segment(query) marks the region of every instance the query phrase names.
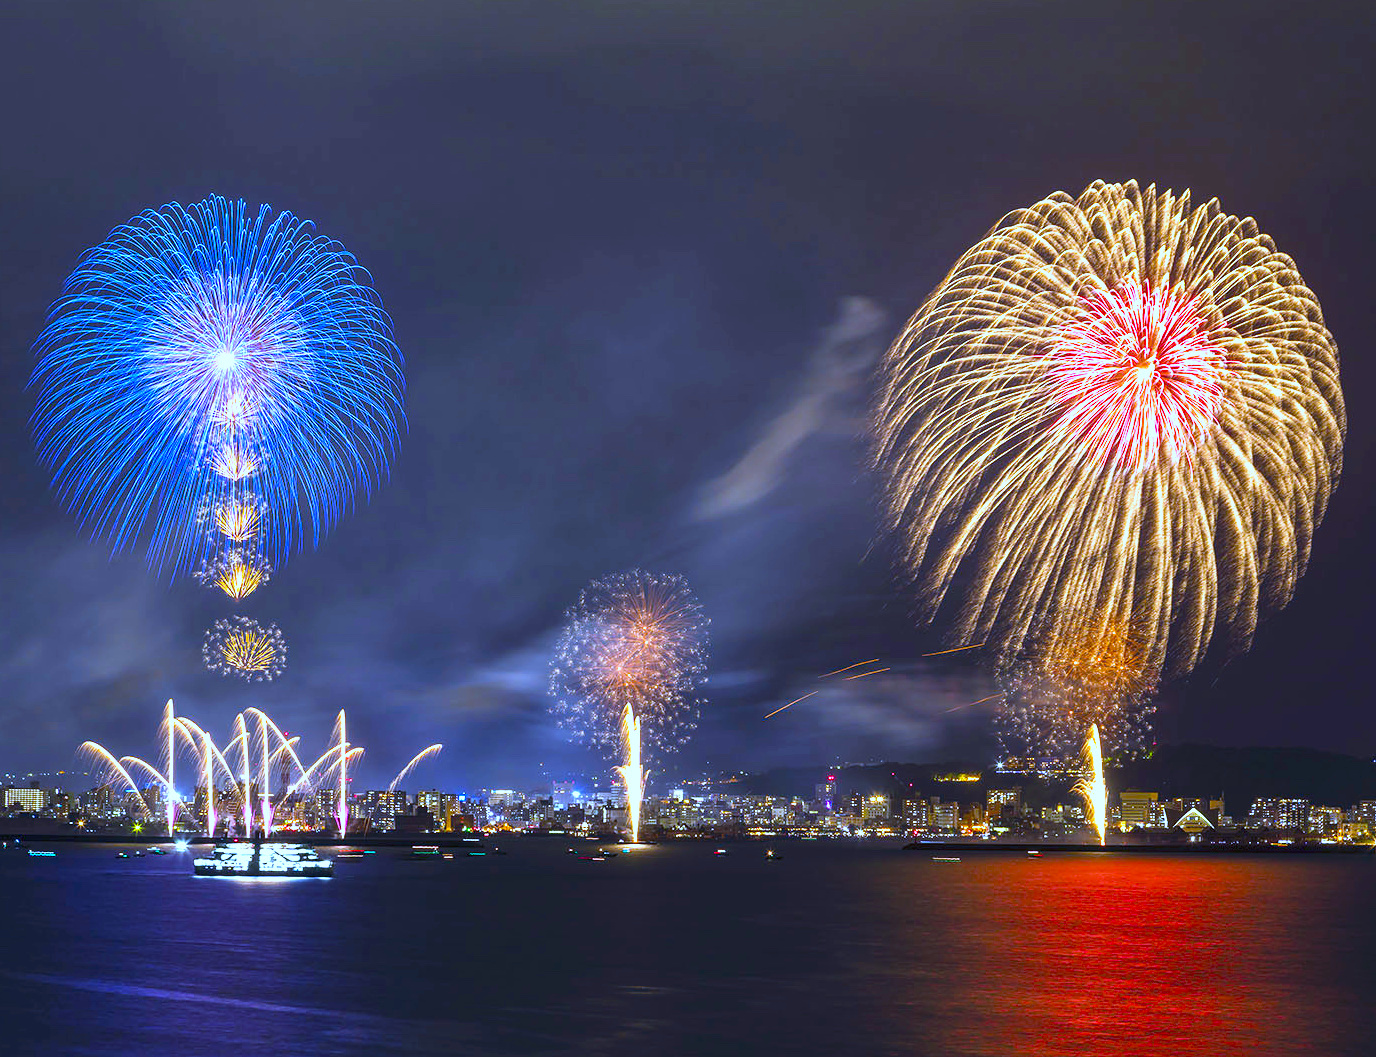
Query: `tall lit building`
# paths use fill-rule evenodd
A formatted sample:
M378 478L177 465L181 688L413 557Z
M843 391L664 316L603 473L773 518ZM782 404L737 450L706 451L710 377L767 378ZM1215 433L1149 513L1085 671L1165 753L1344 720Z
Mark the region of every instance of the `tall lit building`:
M576 781L553 781L551 797L556 810L565 810L582 800L582 796L578 789Z
M1007 822L1021 815L1021 786L1012 788L992 789L987 790L986 799L987 816L991 822L998 821Z
M1120 821L1124 827L1139 828L1156 828L1165 826L1164 808L1159 802L1158 792L1132 791L1125 791L1120 794Z
M445 831L452 830L454 815L458 813L458 794L430 790L418 792L416 798L416 807L429 813L435 824L436 828Z
M835 810L837 794L837 777L833 774L828 776L825 782L817 783L814 788L814 802L815 808L819 813L828 814Z
M871 794L862 801L860 816L863 822L870 823L887 822L890 817L890 798L884 794Z
M1254 828L1281 829L1303 829L1307 827L1309 812L1309 802L1303 799L1263 798L1254 801L1247 823Z
M1339 808L1319 805L1313 805L1309 808L1306 828L1309 833L1319 835L1337 829L1345 820L1343 811Z
M44 810L48 803L48 792L35 786L30 787L5 789L3 795L3 807L7 810L16 810L29 813L38 813Z
M903 823L904 829L910 832L929 828L931 815L930 806L927 800L920 798L903 800Z
M400 790L369 790L362 796L361 817L367 819L369 828L376 831L387 832L395 828L395 816L409 812L409 799L407 794Z
M937 832L954 834L959 831L960 817L960 804L955 801L942 801L938 799L933 799L931 807L931 828Z

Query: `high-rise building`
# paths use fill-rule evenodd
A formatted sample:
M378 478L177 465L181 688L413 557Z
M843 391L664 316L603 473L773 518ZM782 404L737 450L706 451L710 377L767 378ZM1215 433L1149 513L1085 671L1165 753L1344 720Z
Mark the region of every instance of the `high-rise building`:
M1309 807L1306 829L1308 833L1322 835L1329 831L1336 830L1345 821L1344 813L1340 808L1317 805L1313 805Z
M16 809L23 812L36 813L43 811L48 803L48 791L39 788L35 785L29 787L5 789L3 795L3 807L8 810Z
M1010 822L1022 814L1021 797L1022 787L988 789L986 795L987 814L990 821Z
M911 798L903 800L903 828L909 832L929 829L931 817L930 806L927 800L920 798Z
M429 813L439 831L448 831L453 829L453 817L459 811L457 794L432 790L418 792L416 798L416 807Z
M814 802L815 808L819 813L826 814L832 813L835 809L837 793L837 777L833 774L828 776L825 782L817 783L814 788Z
M1120 821L1124 826L1138 828L1159 828L1165 825L1164 812L1157 792L1133 791L1125 791L1120 794Z
M876 822L887 822L890 817L890 798L884 794L871 794L864 799L861 805L861 812L860 817L865 823Z
M960 814L960 804L955 801L944 801L934 798L931 804L931 829L937 832L952 834L959 832Z
M1248 818L1248 824L1254 828L1279 829L1303 829L1307 826L1309 814L1309 802L1303 799L1285 798L1263 798L1255 801Z
M580 792L576 788L577 782L571 781L553 781L552 786L552 800L556 810L565 810L582 799Z
M369 790L363 794L360 807L361 817L367 819L369 828L374 831L388 832L395 828L395 816L409 813L409 799L407 794L400 790Z

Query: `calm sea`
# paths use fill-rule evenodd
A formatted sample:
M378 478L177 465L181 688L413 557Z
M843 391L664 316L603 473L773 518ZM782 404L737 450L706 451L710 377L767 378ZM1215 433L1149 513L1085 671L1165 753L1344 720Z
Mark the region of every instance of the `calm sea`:
M754 844L648 847L605 861L580 861L560 841L512 840L505 856L412 862L394 850L339 864L331 881L257 882L191 878L188 855L119 860L113 847L57 847L54 860L0 852L0 1055L39 1055L608 1054L992 1055L1236 1055L1376 1053L1371 1010L1376 994L1376 857L1235 857L967 854L956 864L886 846L780 843L778 862Z

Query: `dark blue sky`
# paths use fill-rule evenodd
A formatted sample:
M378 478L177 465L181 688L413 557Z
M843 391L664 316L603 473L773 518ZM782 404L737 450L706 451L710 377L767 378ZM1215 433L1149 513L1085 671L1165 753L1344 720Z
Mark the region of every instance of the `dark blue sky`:
M1372 301L1372 17L1366 4L1284 7L1253 4L1060 5L961 2L917 4L569 4L7 5L0 55L0 769L64 766L88 736L122 752L148 753L163 700L223 733L237 710L257 703L318 748L340 706L368 751L362 780L385 781L415 749L438 739L448 748L428 777L451 786L534 782L541 770L602 770L592 754L566 744L546 713L545 666L561 613L587 579L634 565L684 572L714 619L709 711L679 767L748 767L862 758L931 759L987 744L987 714L949 708L988 694L988 680L964 663L918 661L942 636L916 627L875 526L860 434L872 360L952 260L1005 212L1054 190L1131 177L1219 197L1229 211L1255 215L1316 290L1341 350L1350 421L1345 473L1294 605L1264 626L1255 651L1164 693L1161 738L1376 751L1367 658L1373 612L1369 488ZM30 346L77 255L141 208L216 192L293 210L343 242L373 274L407 361L409 430L389 483L314 552L297 556L245 610L284 627L292 647L287 677L265 688L227 682L200 670L200 636L225 607L192 583L157 583L136 553L110 559L55 502L31 451ZM765 723L762 714L813 687L816 673L878 655L897 672L828 691Z

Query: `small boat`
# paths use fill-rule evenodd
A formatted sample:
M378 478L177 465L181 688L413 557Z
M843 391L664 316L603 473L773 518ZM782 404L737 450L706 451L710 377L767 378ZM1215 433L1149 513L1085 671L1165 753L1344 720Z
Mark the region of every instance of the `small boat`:
M129 853L126 851L119 851L116 858L125 859L129 858Z
M144 857L146 853L142 850L136 849L131 854L132 857Z
M446 860L453 860L455 855L451 852L444 852L441 857Z
M940 856L933 856L931 860L935 862L958 863L962 860L958 857Z
M159 846L152 846L147 849L149 854L156 855L166 855L167 853L165 849Z
M365 853L364 849L354 847L352 848L345 848L336 853L336 859L353 860L361 859Z
M216 844L211 858L198 858L193 861L193 875L198 876L225 877L231 876L302 878L327 878L332 876L333 861L321 858L309 845L271 842L232 841Z
M439 847L436 845L417 845L411 847L411 853L410 857L413 859L434 859L439 857Z
M56 857L56 852L47 850L36 850L31 848L27 850L28 856L35 857Z
M1031 857L1039 857L1042 853L1038 850L1028 850L1027 855Z
M725 856L729 854L728 850L724 848L718 848L712 853L716 856Z
M765 859L771 861L777 861L781 859L781 856L772 848L765 851Z

